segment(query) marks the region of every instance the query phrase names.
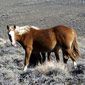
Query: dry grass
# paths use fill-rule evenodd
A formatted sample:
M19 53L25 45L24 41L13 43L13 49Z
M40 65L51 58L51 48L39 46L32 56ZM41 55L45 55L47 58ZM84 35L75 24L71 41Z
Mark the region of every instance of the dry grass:
M56 72L61 70L63 73L67 74L68 72L67 68L64 63L60 62L58 63L54 61L49 61L51 62L46 62L43 64L41 65L40 63L38 66L37 65L35 69L44 74L49 73L47 72L55 70Z

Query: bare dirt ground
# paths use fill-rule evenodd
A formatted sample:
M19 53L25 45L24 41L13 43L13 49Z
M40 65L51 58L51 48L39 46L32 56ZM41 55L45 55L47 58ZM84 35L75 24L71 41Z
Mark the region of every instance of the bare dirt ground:
M85 85L85 45L84 47L85 41L85 0L0 0L0 85ZM78 42L81 55L81 57L77 60L78 66L77 70L76 68L75 70L72 65L73 65L72 61L69 59L67 66L67 68L64 68L64 64L62 62L62 58L60 63L57 63L55 60L55 56L52 55L52 62L48 63L49 62L46 62L42 65L39 64L39 65L33 68L28 68L28 70L25 74L23 71L24 52L24 51L22 48L22 47L15 48L11 46L7 36L6 25L8 25L9 24L14 24L22 26L23 25L32 25L37 26L42 28L46 28L61 24L72 27L77 31L78 35ZM61 53L60 51L60 56L62 57Z

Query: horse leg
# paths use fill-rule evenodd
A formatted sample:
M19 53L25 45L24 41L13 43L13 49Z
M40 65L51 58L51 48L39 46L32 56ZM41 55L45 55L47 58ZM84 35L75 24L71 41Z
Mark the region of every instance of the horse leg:
M76 59L75 58L73 52L72 54L72 49L69 48L69 49L64 50L66 51L66 55L70 57L73 62L74 67L77 67Z
M49 62L50 60L50 54L51 52L43 52L41 53L42 57L42 63L44 63L46 59L47 56L47 59ZM45 54L47 53L47 55Z
M40 53L41 52L37 53L37 61L38 59L37 66L39 62L41 65L42 63L42 59Z
M69 58L65 55L64 54L63 59L63 60L66 65Z
M61 61L60 60L59 55L59 47L57 45L54 50L54 51L56 58L57 62Z
M25 54L24 67L24 71L28 70L27 69L28 64L29 66L31 52L32 52L32 49L28 47L27 49L26 47Z
M47 54L47 59L50 63L50 53L52 52L47 52L48 56Z
M69 58L67 54L66 56L66 52L63 48L62 52L63 54L63 60L66 65Z
M46 52L41 52L41 58L42 56L41 60L41 64L45 62L46 58Z
M32 51L29 64L30 66L34 66L38 64L38 59L39 61L38 57L38 53L33 53Z

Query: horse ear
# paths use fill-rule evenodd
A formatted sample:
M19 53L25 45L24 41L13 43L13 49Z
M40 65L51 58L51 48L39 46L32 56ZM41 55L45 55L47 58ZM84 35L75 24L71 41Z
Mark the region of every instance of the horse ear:
M7 30L9 30L9 26L7 24Z
M14 25L14 29L16 29L16 25Z

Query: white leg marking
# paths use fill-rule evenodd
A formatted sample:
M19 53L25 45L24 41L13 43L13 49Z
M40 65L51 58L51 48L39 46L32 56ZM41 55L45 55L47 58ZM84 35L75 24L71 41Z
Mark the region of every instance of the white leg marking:
M77 63L75 61L74 63L73 61L74 67L77 67Z
M27 70L27 66L28 66L27 64L24 68L24 72L28 71Z

